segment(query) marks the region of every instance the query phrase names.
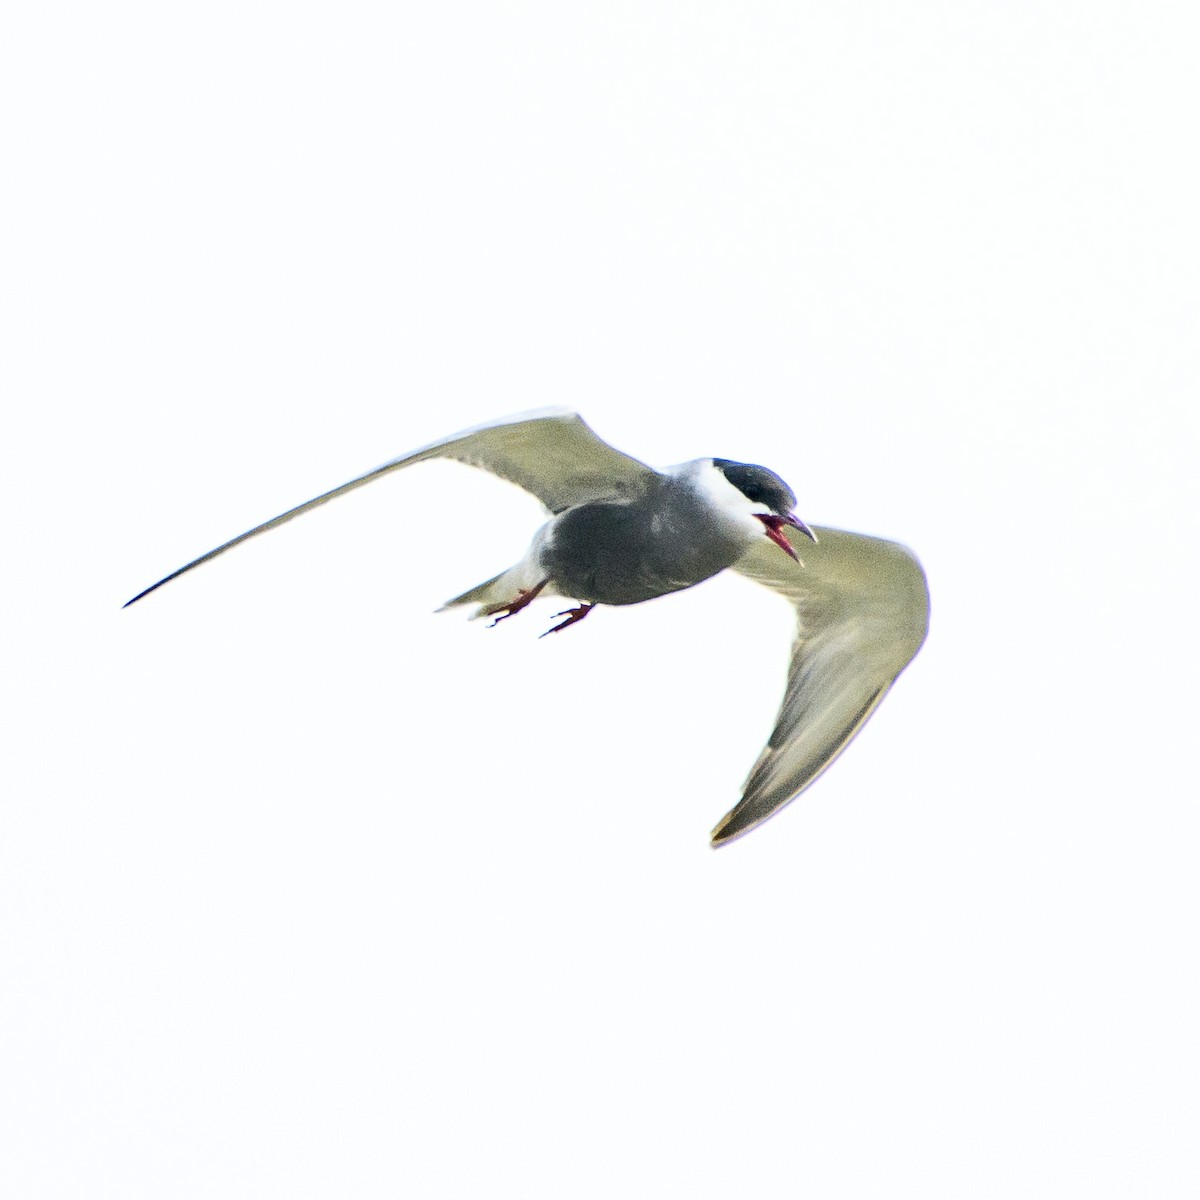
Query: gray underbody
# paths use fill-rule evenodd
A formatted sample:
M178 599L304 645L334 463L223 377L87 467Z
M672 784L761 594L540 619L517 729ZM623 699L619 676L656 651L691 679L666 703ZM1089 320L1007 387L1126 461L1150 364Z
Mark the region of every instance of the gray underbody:
M552 537L541 552L541 563L561 594L586 602L610 605L633 604L690 587L733 565L746 549L746 536L740 529L718 522L712 511L689 486L673 479L664 479L647 494L632 501L602 501L579 505L557 519Z

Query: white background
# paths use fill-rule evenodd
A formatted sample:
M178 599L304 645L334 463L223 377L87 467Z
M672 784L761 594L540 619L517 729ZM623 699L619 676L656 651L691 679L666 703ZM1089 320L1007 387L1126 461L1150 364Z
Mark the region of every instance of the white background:
M3 804L0 828L0 1192L10 1197L1189 1197L1197 1194L1196 857L1197 237L1195 31L1190 4L922 3L78 4L47 2L10 11L0 48L3 113ZM861 737L820 784L769 824L717 853L706 844L769 730L791 637L785 604L729 578L538 641L553 601L491 631L433 608L516 559L540 519L536 503L489 477L441 463L389 478L238 550L123 613L120 603L158 577L242 529L415 445L496 416L553 403L577 407L615 445L660 466L709 453L767 463L793 484L805 519L905 540L926 564L934 603L930 640Z

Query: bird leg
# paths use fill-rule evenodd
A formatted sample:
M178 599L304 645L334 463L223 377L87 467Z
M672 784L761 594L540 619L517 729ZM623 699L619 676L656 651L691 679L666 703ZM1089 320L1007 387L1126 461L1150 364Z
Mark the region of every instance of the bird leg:
M549 582L548 578L543 580L531 589L519 589L516 598L508 603L491 606L485 610L485 615L495 617L489 628L521 611L532 602Z
M582 620L594 607L594 603L583 603L577 607L555 614L556 617L564 616L568 619L552 627L539 637L543 637L562 630Z

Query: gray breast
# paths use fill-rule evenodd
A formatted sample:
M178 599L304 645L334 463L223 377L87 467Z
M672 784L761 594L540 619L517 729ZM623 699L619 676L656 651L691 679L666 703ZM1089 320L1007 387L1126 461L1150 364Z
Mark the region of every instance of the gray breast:
M629 502L599 501L571 509L556 520L551 540L542 552L542 564L564 595L591 603L622 605L636 603L694 585L732 565L746 548L743 537L715 523L705 502L684 482L667 478L645 495Z

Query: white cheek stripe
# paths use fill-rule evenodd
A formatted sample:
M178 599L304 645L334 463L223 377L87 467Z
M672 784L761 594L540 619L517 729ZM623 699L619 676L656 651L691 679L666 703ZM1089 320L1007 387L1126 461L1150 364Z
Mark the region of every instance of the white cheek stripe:
M753 502L727 479L723 472L714 466L710 458L676 467L680 474L689 474L695 487L716 507L730 516L752 515L757 514L768 515L772 513L770 507L760 502Z

